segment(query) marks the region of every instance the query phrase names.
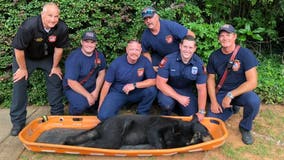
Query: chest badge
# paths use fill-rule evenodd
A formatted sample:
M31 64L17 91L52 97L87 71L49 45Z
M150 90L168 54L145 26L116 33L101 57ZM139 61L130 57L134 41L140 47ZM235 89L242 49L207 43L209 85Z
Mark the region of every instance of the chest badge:
M38 42L43 42L43 38L39 37L40 38L36 38L35 41Z
M171 35L167 35L165 40L167 40L165 41L169 44L173 42L173 36Z
M194 75L196 75L198 71L198 68L195 66L193 66L191 70L191 73Z
M139 78L140 77L144 75L144 68L140 68L137 70L137 74Z
M48 37L48 41L51 42L55 42L57 37L54 35L52 35Z
M236 61L235 59L232 67L232 70L236 72L237 71L240 69L240 65L241 65L240 61L236 59Z

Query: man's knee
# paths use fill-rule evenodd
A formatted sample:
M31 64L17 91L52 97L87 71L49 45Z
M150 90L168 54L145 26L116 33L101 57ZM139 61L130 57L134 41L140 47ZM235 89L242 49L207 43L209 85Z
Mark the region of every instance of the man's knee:
M244 101L246 101L244 105L245 106L249 106L253 109L258 109L260 106L261 101L259 97L253 92L250 92L252 93L247 93L249 94L245 95L246 96L246 100Z
M168 96L167 96L160 91L159 92L157 96L158 103L160 107L165 108L173 108L175 105L175 100L172 98Z
M64 105L62 103L58 103L60 104L51 105L51 110L50 111L51 115L64 115Z
M144 92L144 96L145 94L147 97L151 97L155 98L157 94L157 88L153 86L151 87L145 88L143 92Z
M100 111L99 111L97 116L100 121L104 121L112 116L106 112Z
M256 97L254 98L249 100L252 105L256 107L259 107L261 102L259 98L260 97Z
M85 109L84 107L71 107L70 105L69 110L69 114L72 115L82 115L84 113Z
M162 110L172 110L174 108L175 104L173 100L167 99L163 98L165 99L158 99L158 103Z
M80 115L84 114L88 107L89 106L83 105L85 106L79 105L81 106L77 105L79 106L70 105L69 108L69 114L72 115Z
M165 95L161 92L159 92L157 98L159 107L161 108L161 114L164 115L170 115L175 106L176 102L175 104L175 100L172 99L172 98Z

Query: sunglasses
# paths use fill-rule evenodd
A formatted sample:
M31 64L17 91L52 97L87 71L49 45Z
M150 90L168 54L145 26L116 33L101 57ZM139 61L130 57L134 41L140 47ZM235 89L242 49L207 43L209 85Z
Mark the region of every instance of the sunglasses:
M142 16L144 19L144 16L151 15L153 16L155 12L156 13L157 12L153 10L146 10L142 12Z

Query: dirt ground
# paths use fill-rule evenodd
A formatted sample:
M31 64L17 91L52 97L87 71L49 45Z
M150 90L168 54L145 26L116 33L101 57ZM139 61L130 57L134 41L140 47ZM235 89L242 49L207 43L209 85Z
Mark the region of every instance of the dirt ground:
M277 160L284 159L284 135L283 131L284 127L283 123L284 121L284 105L262 105L259 114L256 118L254 128L252 133L254 137L255 141L253 145L247 145L243 144L241 140L241 136L238 129L238 124L241 119L243 110L241 108L240 112L234 115L226 122L226 126L229 133L229 135L224 145L218 148L211 150L207 151L197 152L178 154L172 156L152 157L116 157L94 156L88 156L72 155L64 154L42 153L37 153L26 150L22 153L19 159L22 160L52 160L56 159L73 160L89 160L93 159L100 160L121 160L125 159L134 160L171 160L175 159L182 160L223 160L244 160L248 159L259 160L268 160L273 159Z

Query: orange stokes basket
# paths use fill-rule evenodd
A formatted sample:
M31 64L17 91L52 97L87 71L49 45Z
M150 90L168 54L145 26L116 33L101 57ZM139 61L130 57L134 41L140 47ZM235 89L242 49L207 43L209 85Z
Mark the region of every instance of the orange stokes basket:
M47 143L37 142L38 139L44 132L55 129L63 129L82 130L86 130L94 127L100 122L96 116L43 116L32 121L20 132L19 137L20 141L22 142L27 149L36 152L46 152L57 153L90 155L113 156L166 156L173 155L179 153L191 152L202 151L210 150L218 147L224 144L228 134L227 130L225 126L224 122L217 118L205 117L201 123L206 126L213 137L213 140L193 145L178 148L166 149L152 149L130 150L110 149L106 149L85 147L64 145L60 144ZM178 118L188 122L193 117L170 116L168 117L173 118Z

